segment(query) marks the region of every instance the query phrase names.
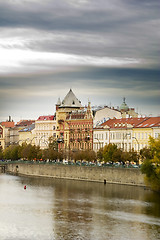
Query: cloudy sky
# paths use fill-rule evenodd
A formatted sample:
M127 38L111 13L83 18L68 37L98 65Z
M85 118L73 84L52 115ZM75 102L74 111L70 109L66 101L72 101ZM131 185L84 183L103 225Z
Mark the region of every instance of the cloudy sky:
M97 105L120 106L125 95L128 106L135 108L140 113L155 116L160 115L160 0L154 0L53 0L0 0L0 121L6 120L10 114L16 122L21 119L36 119L41 115L55 114L55 105L59 96L62 100L71 88L79 100L85 105L90 100L92 105Z

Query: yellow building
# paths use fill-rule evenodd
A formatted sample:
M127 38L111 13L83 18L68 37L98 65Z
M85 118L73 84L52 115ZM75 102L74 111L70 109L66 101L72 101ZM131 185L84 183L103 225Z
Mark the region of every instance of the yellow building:
M34 122L33 124L30 125L25 127L26 128L24 128L20 130L19 131L19 142L18 140L19 145L22 145L24 143L30 144L34 138L34 136L33 132L32 132L35 126Z
M142 148L150 146L149 145L149 136L156 138L160 135L160 117L148 117L144 118L127 118L115 119L111 119L102 124L98 128L94 128L94 136L93 141L94 151L98 151L100 147L102 147L109 143L116 144L117 146L125 151L128 151L133 148L134 150L139 152Z
M134 150L139 151L143 148L149 146L149 136L155 138L159 135L160 131L160 117L150 117L141 123L137 125L133 128L133 146Z

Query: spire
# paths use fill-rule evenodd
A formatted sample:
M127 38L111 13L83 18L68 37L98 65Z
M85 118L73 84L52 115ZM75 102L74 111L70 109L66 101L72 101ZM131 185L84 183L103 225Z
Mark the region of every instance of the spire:
M59 107L61 104L60 98L58 98L58 100L56 104L56 112L59 108Z
M60 106L61 104L60 98L59 97L56 105Z
M93 118L92 110L91 107L91 103L88 99L88 106L87 107L86 114L85 118L88 119Z

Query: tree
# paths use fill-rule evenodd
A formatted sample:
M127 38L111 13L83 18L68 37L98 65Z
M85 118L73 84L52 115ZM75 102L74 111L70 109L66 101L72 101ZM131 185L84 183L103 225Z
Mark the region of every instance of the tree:
M53 149L54 148L50 148L46 151L48 152L47 157L48 159L52 160L56 160L58 157L59 159L58 152Z
M117 148L113 153L113 156L112 157L114 162L123 162L123 160L122 153L123 153L121 149Z
M9 160L10 158L11 160L11 147L10 146L8 147L4 150L4 158Z
M12 146L11 144L10 148L11 152L10 154L11 160L18 160L19 158L19 146Z
M39 146L34 146L36 145L32 146L31 144L28 144L24 143L20 148L20 153L21 157L28 160L32 160L36 158L37 159L41 159L42 157L42 151Z
M49 149L55 149L53 150L58 151L58 145L57 140L53 137L49 137Z
M140 154L142 161L146 159L152 159L153 157L153 155L150 148L144 147L146 148L144 148L140 150Z
M103 159L103 148L100 148L97 153L97 157L101 162Z
M115 152L116 152L118 148L117 149L117 145L109 143L107 146L106 144L103 150L103 157L105 162L107 162L111 161L112 163L116 160L117 162L117 156L115 159L114 156L115 154L116 156Z
M0 149L0 159L3 159L3 151L1 146Z
M149 142L149 146L150 152L144 155L145 157L144 161L141 168L142 173L146 174L146 181L149 186L150 184L150 186L153 190L160 191L160 138L156 139L150 137Z

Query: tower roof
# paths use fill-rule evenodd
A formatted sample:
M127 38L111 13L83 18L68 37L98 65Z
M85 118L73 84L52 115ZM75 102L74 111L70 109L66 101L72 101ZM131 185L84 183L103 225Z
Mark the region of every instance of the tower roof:
M125 101L125 98L123 98L123 102L120 107L120 110L123 111L128 111L129 109L129 108Z
M60 108L68 107L75 108L80 108L82 107L81 103L76 97L72 90L70 89L69 91L62 102L60 106Z

